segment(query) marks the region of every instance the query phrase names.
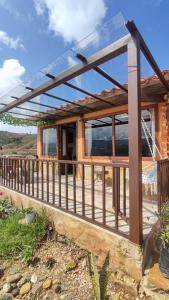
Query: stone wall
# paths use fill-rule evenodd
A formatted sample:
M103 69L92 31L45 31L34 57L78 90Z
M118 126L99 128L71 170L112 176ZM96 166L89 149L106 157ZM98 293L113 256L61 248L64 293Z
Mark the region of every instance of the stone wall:
M68 214L53 207L47 204L41 202L29 197L8 189L2 186L1 189L18 207L28 208L29 207L33 207L39 211L45 209L46 213L49 218L54 224L57 232L71 239L77 244L81 247L89 251L94 253L99 258L99 262L101 265L108 251L110 251L110 264L112 271L117 272L122 272L134 280L132 282L138 283L142 279L143 254L143 250L139 246L132 243L127 239L121 236L114 233L108 231L102 228L87 222L72 215Z
M162 155L163 158L165 158L169 157L169 126L167 116L168 112L169 100L169 95L165 95L164 100L166 101L162 104L160 104L159 109L159 118L160 136L160 151Z

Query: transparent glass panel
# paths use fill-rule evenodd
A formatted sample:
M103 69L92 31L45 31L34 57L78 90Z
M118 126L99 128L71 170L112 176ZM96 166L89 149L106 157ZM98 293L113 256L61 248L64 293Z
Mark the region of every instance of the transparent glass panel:
M43 155L46 156L56 156L57 154L57 128L46 128L48 129L43 129Z
M128 151L128 114L121 114L115 116L115 155L118 156L128 156L129 152Z
M15 99L10 98L13 96L18 98L30 92L26 87L27 86L33 88L35 88L51 79L48 77L46 77L46 73L56 76L66 70L80 63L79 59L77 59L76 54L80 53L87 57L87 58L98 51L102 49L113 42L114 42L126 35L128 32L125 26L125 21L122 14L119 13L112 17L106 22L97 27L95 31L90 33L80 41L67 50L59 56L53 58L49 64L47 64L35 73L30 76L29 74L25 74L20 81L14 82L10 84L12 89L0 95L0 102L7 104ZM78 98L76 92L76 95L72 97L72 92L69 87L69 91L64 91L64 97L71 98L74 100ZM79 76L75 79L76 83L80 81ZM88 82L92 82L90 76ZM93 77L93 84L95 80Z
M120 115L116 115L115 118L115 155L118 156L128 156L129 154L128 130L128 114L122 114ZM142 156L145 157L149 157L153 156L154 149L153 148L153 142L154 136L153 138L154 132L154 127L153 110L142 110L141 114L142 118L142 147Z
M128 33L128 32L125 26L125 21L123 16L121 12L119 12L119 13L112 17L106 22L100 26L95 31L88 35L80 41L72 48L75 53L79 52L83 54L84 56L88 57L93 54L97 51L116 41L121 38Z
M90 156L111 156L112 154L112 117L108 117L99 119L95 120L92 120L85 122L85 155Z
M149 157L153 156L154 149L153 149L154 131L154 120L153 115L154 115L152 110L143 110L142 113L142 156Z

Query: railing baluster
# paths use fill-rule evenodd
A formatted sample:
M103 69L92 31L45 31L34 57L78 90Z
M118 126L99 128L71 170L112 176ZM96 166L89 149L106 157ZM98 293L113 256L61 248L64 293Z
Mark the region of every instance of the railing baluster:
M11 186L11 170L10 167L11 169L10 163L10 159L9 157L8 171L8 175L9 189Z
M82 216L86 217L85 216L85 181L84 183L85 175L85 167L83 163L82 163L81 167L82 165Z
M31 181L30 170L30 160L28 160L28 195L30 195L30 185Z
M125 217L126 215L126 168L123 168L123 213Z
M4 159L4 185L6 186L7 185L6 182L6 165L7 161L8 160Z
M113 181L114 183L113 190L115 205L115 230L118 231L119 225L119 202L120 198L119 183L120 179L119 174L119 169L118 167L114 167L113 170Z
M76 212L76 166L77 165L73 164L73 208L75 214Z
M13 190L13 158L11 161L11 187Z
M42 160L41 165L41 185L42 193L41 198L42 196L42 202L44 199L44 163Z
M120 168L117 168L117 187L118 201L118 212L120 212L120 206L121 208L120 201Z
M9 170L8 172L9 174L9 188L11 188L11 159L9 157L9 168L8 166Z
M26 185L27 181L26 183L27 179L27 162L25 158L24 163L24 193L27 194L26 187Z
M14 165L15 169L14 182L14 189L16 190L17 174L17 162L15 158Z
M5 185L8 186L7 177L7 169L8 159L6 159L5 166Z
M32 173L31 171L32 177L32 197L34 197L34 160L32 160Z
M12 179L11 177L12 181L12 190L14 187L14 181L13 183L14 176L14 172L13 161L14 163L13 158L11 162L12 166L12 177L11 175Z
M5 185L5 159L3 159L3 185Z
M1 182L3 186L3 179L4 175L3 162L3 158L1 158Z
M7 168L7 176L8 188L10 185L10 180L9 171L9 167L10 161L9 163L10 159L8 159Z
M1 158L1 181L3 185L4 170L3 167L3 158Z
M23 192L23 160L21 158L21 192Z
M52 162L52 194L53 204L55 204L55 164L56 163Z
M5 178L4 183L7 187L7 158L5 161L5 173L4 180Z
M20 169L19 171L20 165L19 159L17 162L17 191L19 191L19 185L20 177L19 179L20 176L20 172L19 174Z
M91 165L91 195L92 209L92 219L94 222L95 218L95 202L94 187L94 165Z
M106 222L106 201L105 197L106 199L105 190L105 166L102 166L102 177L103 175L102 182L102 209L103 211L102 210L103 217L102 215L103 219L103 223L105 226Z
M61 196L61 163L58 163L58 176L59 190L59 207L63 206L62 205Z
M10 175L11 171L10 166L11 168L10 163L10 159L9 157L8 170L8 176L9 188L11 187L11 176Z
M113 201L115 212L115 230L118 230L118 208L117 203L118 205L117 196L117 186L116 188L117 182L116 173L116 169L117 168L113 167Z
M49 163L47 160L46 165L46 177L47 183L46 181L47 189L47 202L49 202Z
M6 165L7 161L8 160L4 159L4 185L6 186L7 185L6 182Z
M39 197L39 160L37 160L36 163L36 167L37 181L37 188L36 186L37 190L37 194L36 195L38 199Z
M67 211L69 207L68 204L68 166L66 162L65 165L65 193L66 205L66 209Z

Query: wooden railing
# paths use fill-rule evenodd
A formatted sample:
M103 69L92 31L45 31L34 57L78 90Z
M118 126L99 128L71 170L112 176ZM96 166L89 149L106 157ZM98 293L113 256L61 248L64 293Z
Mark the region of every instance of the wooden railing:
M128 171L128 163L102 163L60 160L61 161L51 160L25 159L11 158L0 158L0 180L2 185L18 192L29 196L62 210L93 223L128 237L130 232L129 227L129 218Z
M162 160L158 161L157 165L157 169L158 187L158 206L159 212L160 212L163 205L168 201L169 201L169 159L165 159L167 160Z

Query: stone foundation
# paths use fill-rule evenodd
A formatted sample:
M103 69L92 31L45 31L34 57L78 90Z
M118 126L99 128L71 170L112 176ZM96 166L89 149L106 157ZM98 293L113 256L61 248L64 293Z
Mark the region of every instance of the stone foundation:
M139 283L142 277L143 255L143 251L139 246L132 243L129 240L114 233L112 233L102 228L87 222L74 216L57 209L47 204L34 199L11 190L1 186L1 190L15 203L17 207L27 208L32 207L40 211L45 210L48 217L54 224L56 231L60 234L64 235L68 238L72 240L81 247L95 254L98 258L99 264L103 264L102 263L108 251L110 252L110 266L113 272L122 272L132 278L136 284Z

